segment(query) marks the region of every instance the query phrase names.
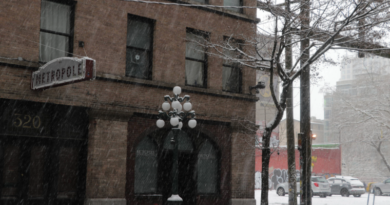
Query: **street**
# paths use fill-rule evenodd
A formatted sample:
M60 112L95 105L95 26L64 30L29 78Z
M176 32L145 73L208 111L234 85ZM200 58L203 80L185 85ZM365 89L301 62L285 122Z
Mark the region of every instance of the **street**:
M314 196L312 200L312 205L350 205L348 204L355 205L367 205L367 200L368 194L365 194L360 197L357 198L352 196L348 197L343 197L339 195L334 195L330 197L322 198L318 196ZM269 190L269 204L272 205L288 205L288 195L286 195L282 197L277 195L275 190L271 190L270 192ZM376 196L375 199L375 205L386 205L390 204L390 196ZM260 205L260 202L261 190L256 190L255 193L256 205ZM369 204L372 205L373 203L373 196L371 193L370 197L370 201ZM298 204L299 202L299 197L298 199Z

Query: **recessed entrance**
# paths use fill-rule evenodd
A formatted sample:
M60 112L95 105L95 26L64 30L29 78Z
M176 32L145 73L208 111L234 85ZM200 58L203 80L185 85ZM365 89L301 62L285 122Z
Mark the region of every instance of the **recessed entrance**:
M219 192L220 155L219 150L215 143L206 135L202 133L196 133L192 130L183 129L178 135L178 191L180 196L183 200L182 205L195 205L197 196L201 195L218 196ZM173 152L173 147L170 142L173 133L168 129L164 130L158 130L145 136L139 141L135 147L136 153L135 159L134 180L134 194L140 196L162 195L163 204L167 204L166 199L171 196L172 180Z

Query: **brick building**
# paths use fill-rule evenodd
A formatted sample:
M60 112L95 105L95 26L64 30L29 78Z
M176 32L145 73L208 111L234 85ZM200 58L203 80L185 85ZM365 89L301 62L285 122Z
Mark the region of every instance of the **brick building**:
M172 153L162 146L171 127L167 125L161 130L156 127L157 115L165 95L172 94L172 88L176 85L183 87L182 94L189 94L199 123L195 129L189 129L185 122L182 130L190 142L191 150L179 153L179 192L185 204L254 204L254 147L247 145L251 141L255 142L253 129L248 129L248 122L254 122L256 96L249 93L249 87L256 84L255 70L238 66L208 54L190 40L201 38L213 42L223 42L232 36L238 45L256 34L256 9L246 8L185 7L177 5L166 5L114 0L20 0L16 1L0 1L0 187L0 202L9 204L165 204L171 185L169 178ZM63 57L83 57L84 55L96 60L96 79L37 90L30 89L31 73L49 61ZM256 6L256 1L242 0L182 0L178 1L160 1L167 3L230 6ZM202 162L200 155L209 157Z

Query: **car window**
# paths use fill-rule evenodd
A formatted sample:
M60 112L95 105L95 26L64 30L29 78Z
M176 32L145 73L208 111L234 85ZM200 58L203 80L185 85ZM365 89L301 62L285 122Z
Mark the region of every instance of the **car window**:
M312 177L312 181L315 182L320 182L325 183L328 181L323 177Z
M386 183L390 183L390 179L388 179L384 182Z
M334 179L328 179L329 184L330 183L334 183Z
M341 180L340 179L336 179L335 178L334 183L339 183L337 184L341 183Z

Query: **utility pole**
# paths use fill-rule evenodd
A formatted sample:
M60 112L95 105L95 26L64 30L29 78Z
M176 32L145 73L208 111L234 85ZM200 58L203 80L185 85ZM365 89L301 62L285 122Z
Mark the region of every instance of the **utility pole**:
M308 65L302 72L300 76L300 117L301 121L300 126L300 131L302 135L302 157L301 155L303 161L301 171L301 196L300 205L311 205L311 149L310 130L311 132L310 123L310 68ZM310 0L302 0L301 3L300 13L301 25L301 31L306 31L301 34L300 50L302 56L300 66L303 67L305 62L310 58L309 46L310 46L309 32L310 28Z
M365 29L364 27L365 23L365 19L363 18L361 18L358 22L358 35L359 41L365 42ZM365 57L365 53L361 51L359 51L358 54L358 58L363 58ZM360 3L366 0L359 0L359 4ZM365 11L363 10L358 13L362 13Z
M289 183L288 196L289 197L288 204L291 205L297 205L296 190L296 176L295 153L294 127L293 110L293 85L290 85L288 91L286 103L286 118L287 136L288 170L288 185ZM285 39L287 46L286 45L285 58L286 59L285 64L286 70L291 70L292 66L292 53L291 38L291 34L287 33ZM290 13L290 0L285 0L285 4L286 4L285 8L288 13ZM287 26L290 22L290 18L287 16L285 19ZM287 32L289 32L290 29L287 29Z

